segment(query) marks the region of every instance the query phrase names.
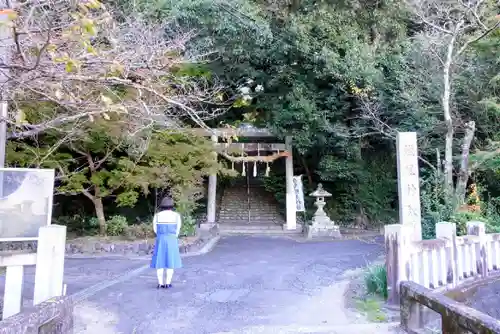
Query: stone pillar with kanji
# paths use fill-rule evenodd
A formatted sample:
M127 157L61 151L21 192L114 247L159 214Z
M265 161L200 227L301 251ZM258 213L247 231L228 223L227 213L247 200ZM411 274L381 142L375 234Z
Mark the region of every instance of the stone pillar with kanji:
M398 188L399 204L399 223L405 225L410 226L413 230L413 235L412 239L415 241L422 240L421 212L420 197L419 174L418 154L417 143L417 137L415 132L399 132L396 139L397 151Z

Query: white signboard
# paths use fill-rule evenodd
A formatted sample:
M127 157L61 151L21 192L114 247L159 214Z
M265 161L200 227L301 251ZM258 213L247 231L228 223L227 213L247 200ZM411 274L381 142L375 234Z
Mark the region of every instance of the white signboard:
M301 180L302 175L298 175L300 176L293 176L293 184L295 195L296 207L296 211L299 212L304 212L305 210L304 196L302 178Z
M54 178L55 174L53 169L0 168L0 241L33 240L38 238L38 231L40 227L51 224L54 186Z
M399 220L400 224L409 225L413 226L414 230L414 236L415 240L421 240L421 215L420 198L419 175L418 155L417 142L417 137L415 132L402 132L397 134L397 158L398 180L399 208Z

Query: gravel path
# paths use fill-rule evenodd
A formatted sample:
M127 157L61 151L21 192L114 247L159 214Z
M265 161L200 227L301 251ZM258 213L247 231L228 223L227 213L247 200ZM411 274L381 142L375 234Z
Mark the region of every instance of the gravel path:
M271 333L359 333L390 332L388 325L354 325L343 305L343 296L347 284L342 275L345 271L365 266L378 257L383 251L382 245L355 240L347 240L335 242L310 242L302 243L282 238L247 237L242 236L222 239L212 252L201 256L184 258L184 268L176 272L174 278L174 288L170 290L156 290L156 272L145 268L137 270L117 283L101 289L78 304L76 311L76 333L170 333L174 334Z

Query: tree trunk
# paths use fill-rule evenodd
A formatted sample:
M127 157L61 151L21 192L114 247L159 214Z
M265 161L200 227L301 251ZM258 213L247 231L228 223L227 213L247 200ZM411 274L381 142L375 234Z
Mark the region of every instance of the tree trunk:
M289 6L290 6L290 13L292 14L298 11L299 9L301 4L301 0L292 0Z
M451 68L453 60L454 45L456 36L453 35L448 45L446 59L443 65L443 91L442 102L444 121L446 126L445 145L445 151L443 171L445 188L449 195L453 194L453 143L454 131L450 108L451 85L450 81L451 77Z
M106 222L103 205L102 198L94 198L93 202L94 204L95 210L99 225L99 231L100 235L106 235Z
M438 178L440 178L442 173L443 168L441 159L441 155L439 149L440 148L436 148L436 173Z
M470 175L469 160L469 154L472 141L474 137L475 131L475 121L471 121L466 124L464 140L463 139L462 150L461 165L455 189L455 202L456 208L465 203L465 198L468 181Z
M302 163L307 177L309 186L312 187L313 185L313 181L311 172L303 155L299 155L301 156Z
M94 194L92 194L86 190L83 191L83 194L87 197L93 202L95 210L99 225L99 231L100 235L106 235L106 221L104 212L104 208L101 195L100 194L100 189L97 185L93 185L93 190ZM81 154L85 156L88 162L90 171L92 177L99 167L99 163L96 165L92 156L89 152L84 153L83 151ZM101 163L105 160L101 160L100 164Z

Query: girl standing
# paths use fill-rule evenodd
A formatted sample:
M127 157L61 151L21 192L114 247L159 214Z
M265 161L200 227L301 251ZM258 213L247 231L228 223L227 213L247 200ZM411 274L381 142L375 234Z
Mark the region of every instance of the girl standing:
M157 269L158 284L157 288L172 288L171 282L173 275L175 269L182 267L182 263L179 250L178 238L182 224L180 214L174 211L174 203L173 199L169 197L165 197L161 202L160 207L160 211L153 216L153 228L156 235L156 241L150 267Z

